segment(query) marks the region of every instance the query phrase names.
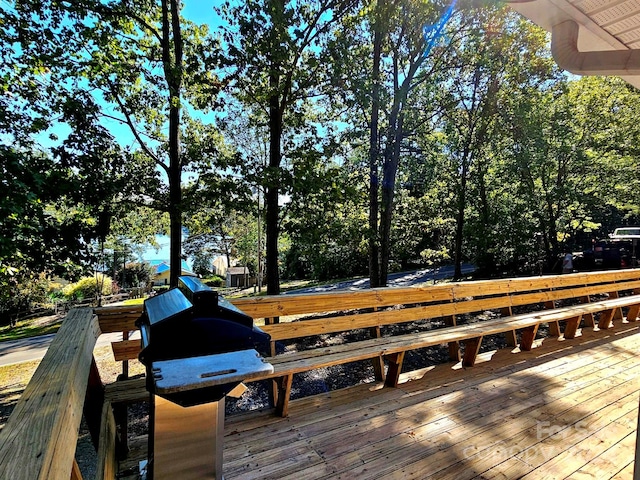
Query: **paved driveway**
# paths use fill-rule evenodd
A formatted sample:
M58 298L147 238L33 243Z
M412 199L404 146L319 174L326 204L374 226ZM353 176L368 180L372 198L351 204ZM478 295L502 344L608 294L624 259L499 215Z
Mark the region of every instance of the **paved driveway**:
M41 359L46 352L55 334L50 334L41 336L12 341L0 342L0 366L4 366L19 363ZM97 340L96 347L104 346L113 341L121 340L122 334L118 332L101 335Z
M454 273L454 266L445 266L433 269L424 269L413 271L396 273L388 275L388 287L405 287L424 283L436 280L441 280L447 278L452 278ZM334 284L299 289L287 291L286 294L296 294L313 293L346 290L359 290L369 288L369 278L360 278L336 283ZM461 268L464 275L471 273L476 270L472 264L463 264Z

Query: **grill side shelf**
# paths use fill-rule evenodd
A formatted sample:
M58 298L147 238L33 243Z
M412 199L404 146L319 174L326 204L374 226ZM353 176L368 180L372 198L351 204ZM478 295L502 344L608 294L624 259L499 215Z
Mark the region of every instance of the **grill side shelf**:
M273 372L273 366L262 358L255 349L247 349L227 353L152 362L151 367L156 394L169 394L239 382L262 376Z

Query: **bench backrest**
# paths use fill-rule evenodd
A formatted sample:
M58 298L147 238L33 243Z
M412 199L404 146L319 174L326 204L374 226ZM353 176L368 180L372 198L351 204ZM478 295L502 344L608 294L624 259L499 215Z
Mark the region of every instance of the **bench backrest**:
M292 339L317 334L333 333L360 328L367 328L420 320L428 320L457 315L578 298L587 298L592 295L607 294L640 288L640 270L622 270L609 272L593 272L565 275L451 283L415 288L391 288L335 293L322 293L311 295L285 295L234 300L234 304L256 319L299 314L325 314L322 318L266 325L262 328L276 340ZM376 311L361 312L368 308Z
M384 288L331 293L297 294L233 299L232 303L256 320L278 317L305 316L314 315L319 317L302 321L284 321L272 324L266 324L261 328L271 335L273 341L299 338L311 335L334 333L363 328L381 327L386 325L433 319L493 310L504 310L512 307L530 305L573 299L588 301L591 295L612 294L619 292L640 289L640 268L603 272L591 272L574 274L437 284L429 286L401 288ZM100 320L100 326L103 332L135 330L134 323L141 313L141 305L128 307L108 307L96 310ZM113 346L118 360L136 358L140 342L125 341Z

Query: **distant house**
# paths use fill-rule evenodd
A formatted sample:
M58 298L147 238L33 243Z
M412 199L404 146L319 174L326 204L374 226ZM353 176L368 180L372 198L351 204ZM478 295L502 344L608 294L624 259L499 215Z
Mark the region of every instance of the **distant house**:
M217 257L213 260L212 273L220 277L224 278L226 277L229 266L228 260L226 255L222 255Z
M154 274L152 280L154 285L158 286L163 285L169 285L170 281L170 262L167 260L153 260L148 262L154 268ZM180 276L195 276L195 275L186 262L187 261L182 260Z
M226 287L246 287L254 284L254 278L249 277L249 271L247 267L239 266L228 268L226 274Z

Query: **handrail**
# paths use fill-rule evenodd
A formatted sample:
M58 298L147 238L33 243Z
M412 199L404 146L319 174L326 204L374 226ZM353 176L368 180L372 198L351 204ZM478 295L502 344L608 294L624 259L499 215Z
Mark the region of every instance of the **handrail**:
M70 311L18 402L6 425L0 432L0 478L16 480L69 480L74 466L74 457L91 363L93 349L100 332L98 321L91 308L79 308Z

